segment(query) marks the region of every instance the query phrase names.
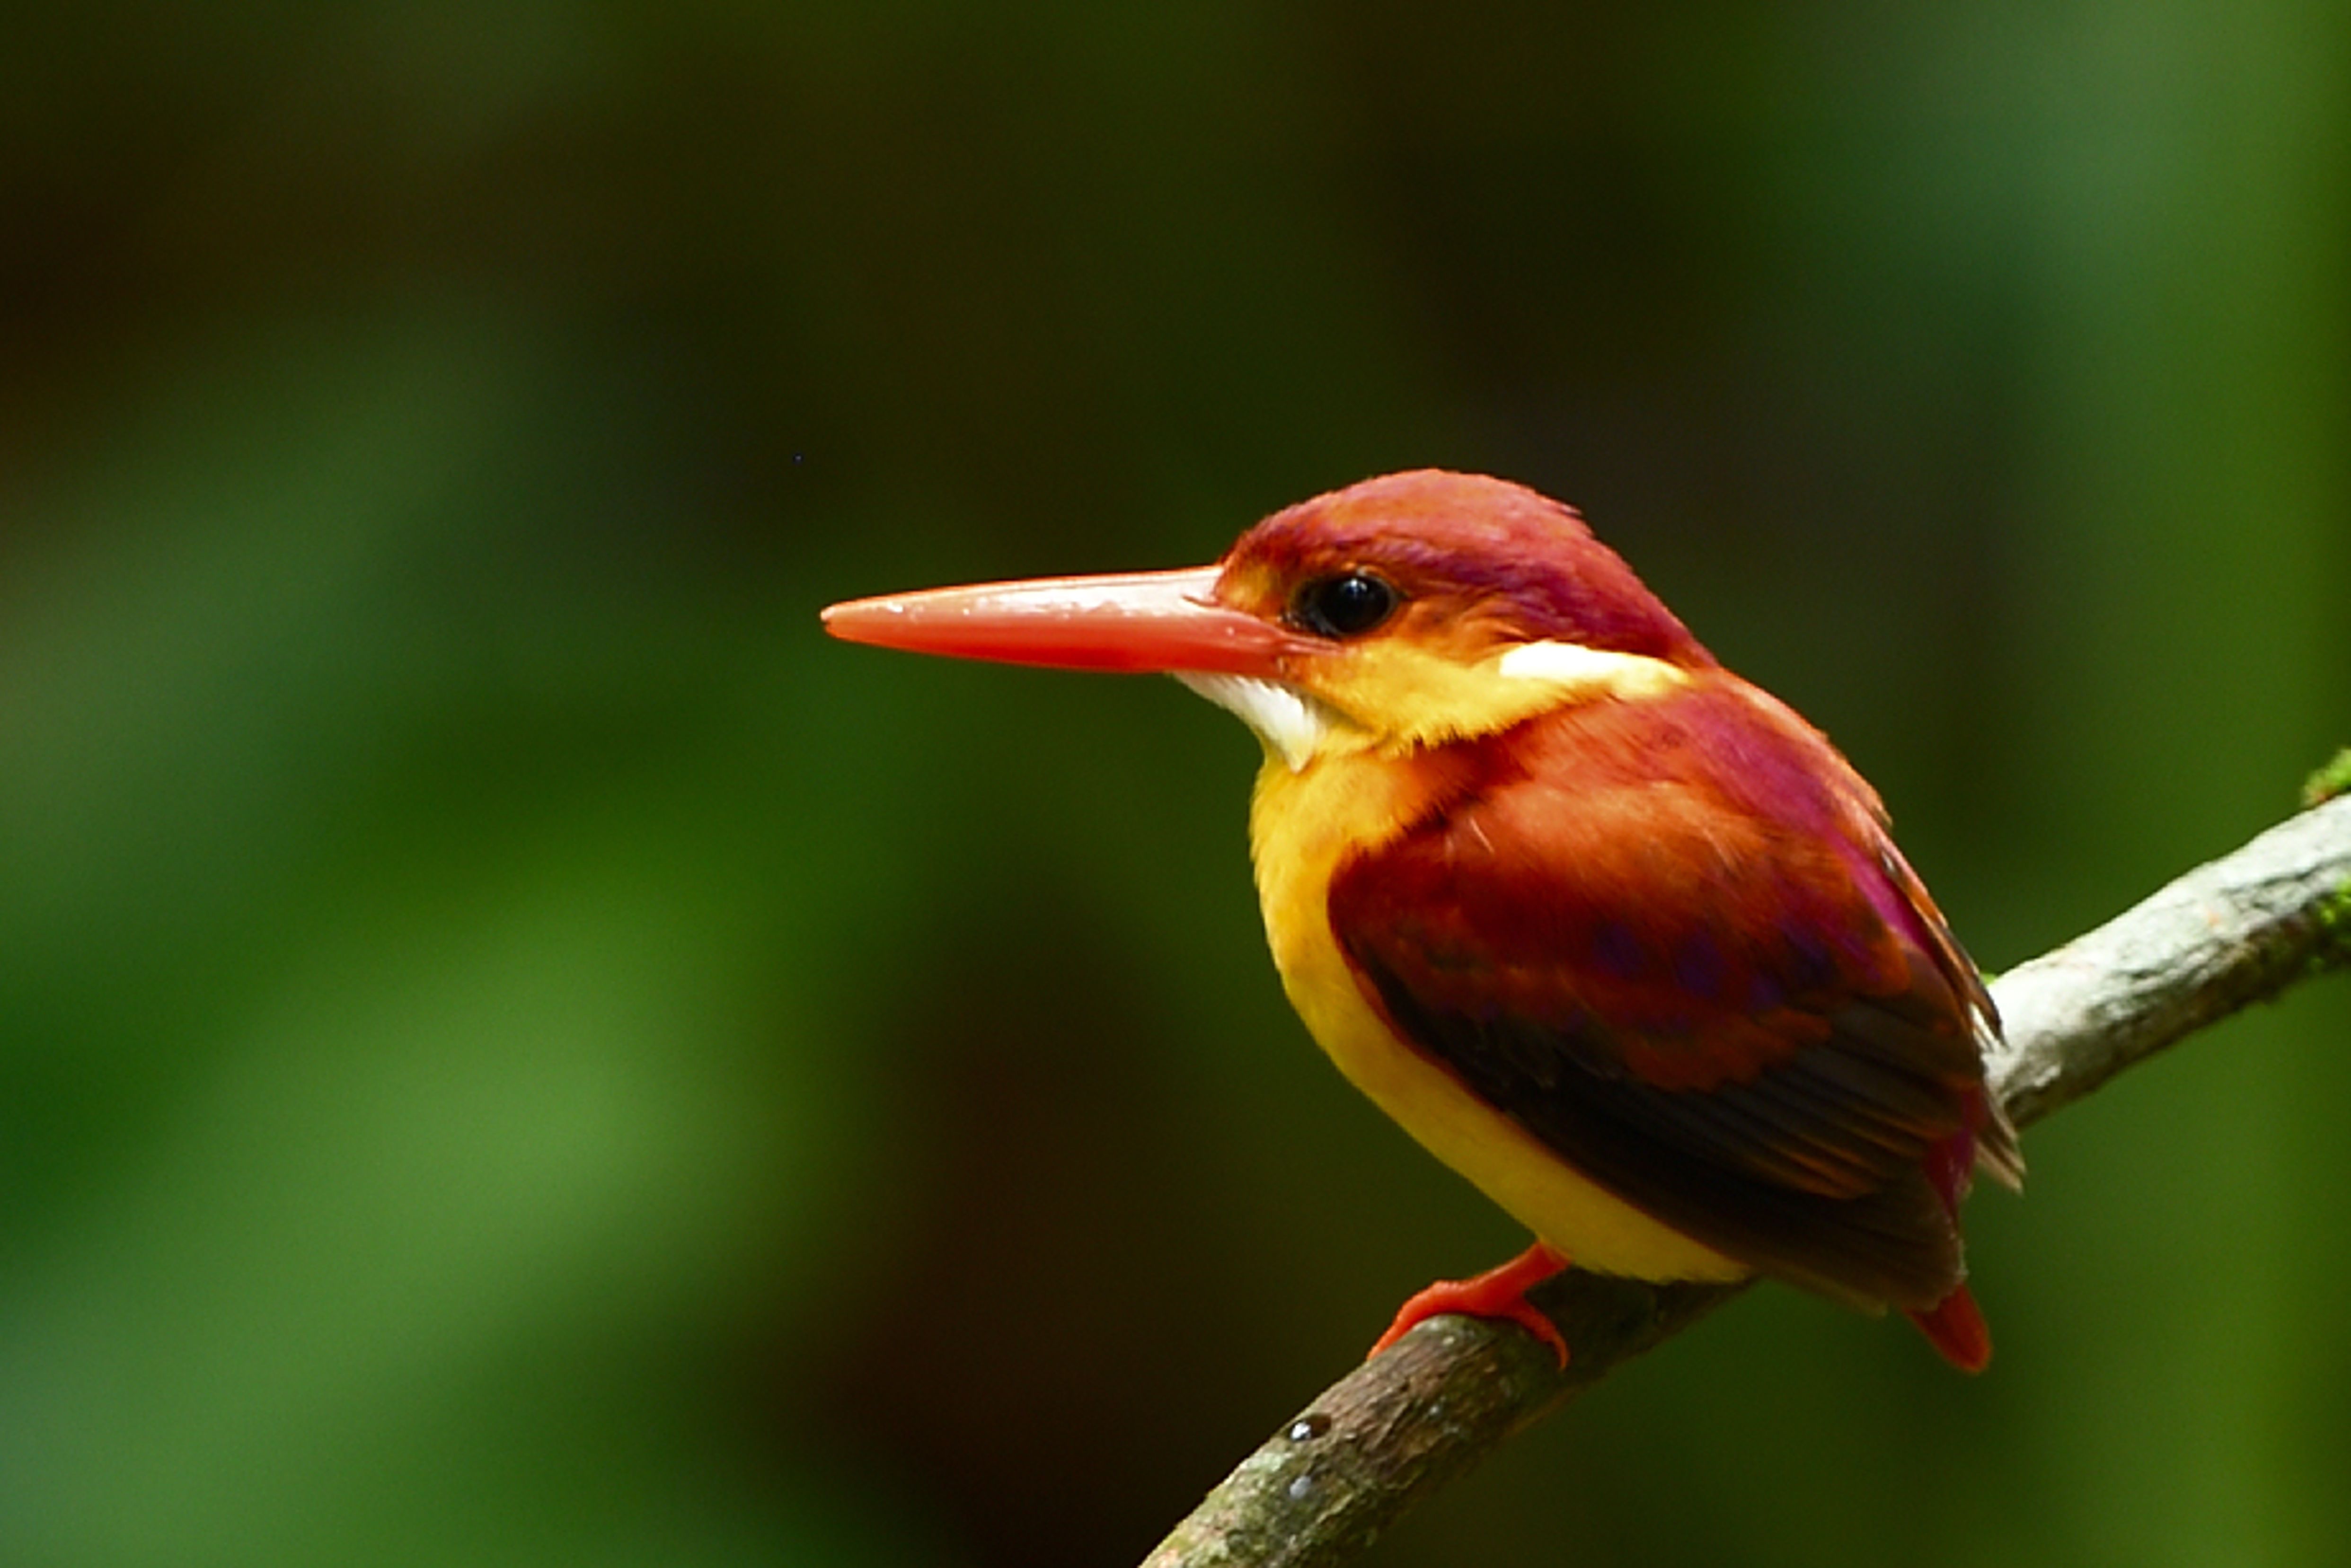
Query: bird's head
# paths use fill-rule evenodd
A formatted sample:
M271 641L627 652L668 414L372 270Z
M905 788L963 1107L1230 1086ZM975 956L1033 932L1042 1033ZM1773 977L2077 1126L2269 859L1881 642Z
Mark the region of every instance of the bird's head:
M1334 751L1405 750L1490 733L1568 702L1641 696L1671 688L1714 660L1573 510L1515 484L1479 476L1420 470L1373 479L1282 510L1248 530L1217 565L1177 571L1046 580L921 591L839 604L824 612L827 629L845 640L955 656L1065 668L1168 673L1238 715L1294 769Z

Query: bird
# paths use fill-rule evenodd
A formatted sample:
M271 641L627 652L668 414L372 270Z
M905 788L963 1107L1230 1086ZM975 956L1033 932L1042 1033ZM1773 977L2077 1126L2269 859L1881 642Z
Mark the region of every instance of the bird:
M2023 1159L1985 1071L2001 1023L1985 982L1894 841L1879 797L1832 744L1790 706L1724 667L1570 507L1504 478L1426 468L1368 479L1272 513L1209 567L927 590L836 603L821 618L834 637L908 651L1063 669L1166 674L1241 718L1263 744L1249 813L1250 849L1268 941L1289 1001L1339 1071L1419 1143L1533 1234L1523 1254L1470 1280L1441 1281L1406 1301L1372 1354L1445 1312L1519 1322L1567 1363L1570 1347L1526 1291L1567 1267L1655 1282L1777 1279L1869 1312L1902 1310L1950 1364L1974 1373L1991 1359L1991 1333L1968 1286L1959 1212L1975 1171L2019 1187Z

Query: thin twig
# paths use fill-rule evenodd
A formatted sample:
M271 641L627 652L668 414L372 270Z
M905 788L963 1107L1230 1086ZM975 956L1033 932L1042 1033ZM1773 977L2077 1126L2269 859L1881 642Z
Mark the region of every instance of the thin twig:
M1211 1563L1304 1568L1349 1561L1411 1504L1473 1465L1497 1444L1740 1292L1741 1286L1650 1285L1571 1271L1534 1292L1573 1347L1573 1364L1562 1372L1533 1337L1515 1328L1448 1315L1425 1322L1389 1352L1343 1377L1234 1470L1153 1552L1144 1568L1197 1568ZM2176 881L2111 922L2003 976L1992 988L2006 1026L2006 1045L1991 1064L1994 1086L2019 1126L2038 1121L2192 1032L2321 971L2351 965L2351 796L2310 810Z

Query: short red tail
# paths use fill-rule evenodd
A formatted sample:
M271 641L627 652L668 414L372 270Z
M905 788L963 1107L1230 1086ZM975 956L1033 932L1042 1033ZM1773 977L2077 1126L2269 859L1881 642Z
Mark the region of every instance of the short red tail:
M1986 1322L1964 1282L1933 1307L1907 1312L1938 1352L1960 1370L1972 1374L1983 1371L1991 1356L1991 1343Z

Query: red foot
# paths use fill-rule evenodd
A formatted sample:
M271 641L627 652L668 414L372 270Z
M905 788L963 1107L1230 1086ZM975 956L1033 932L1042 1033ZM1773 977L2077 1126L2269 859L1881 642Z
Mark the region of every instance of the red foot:
M1513 1260L1468 1280L1435 1282L1406 1300L1393 1322L1367 1354L1366 1360L1386 1349L1425 1319L1447 1313L1512 1321L1527 1329L1556 1352L1561 1367L1568 1365L1569 1353L1565 1341L1552 1322L1525 1299L1525 1291L1567 1268L1568 1257L1540 1240Z
M1986 1322L1964 1283L1930 1309L1909 1311L1908 1315L1944 1357L1961 1370L1971 1374L1983 1371L1991 1357L1991 1345Z

